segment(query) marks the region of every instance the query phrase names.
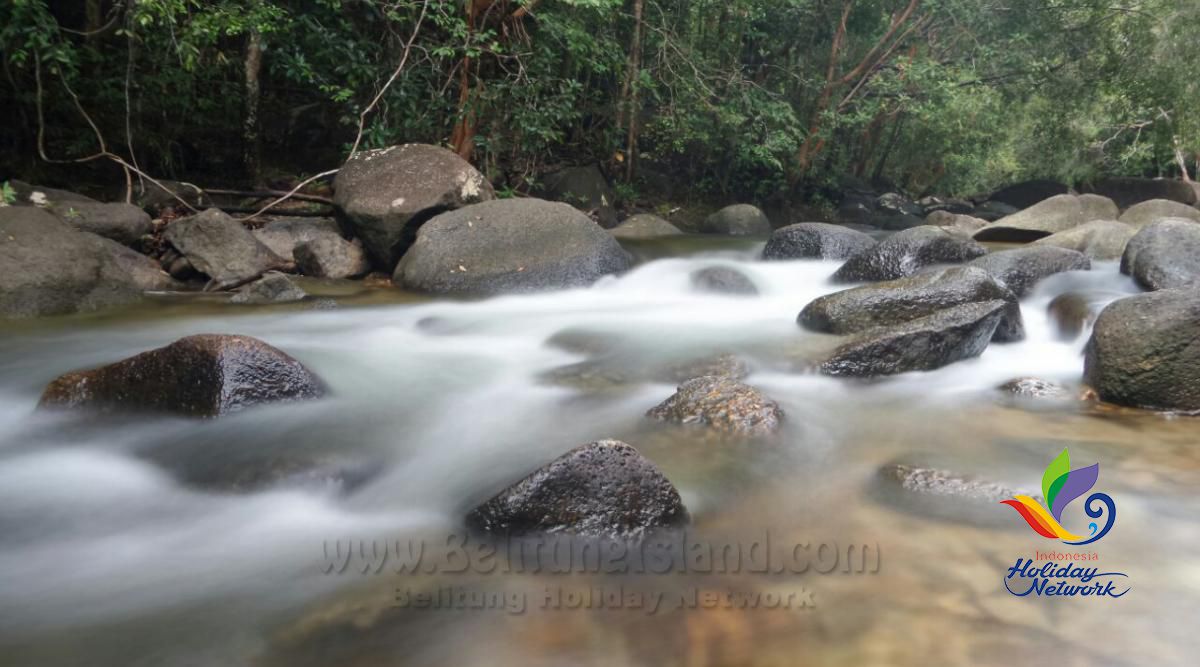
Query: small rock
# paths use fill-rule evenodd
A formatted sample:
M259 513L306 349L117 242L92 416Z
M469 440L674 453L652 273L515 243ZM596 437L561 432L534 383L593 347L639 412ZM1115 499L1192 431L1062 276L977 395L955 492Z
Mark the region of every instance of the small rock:
M304 243L327 238L342 239L341 232L336 221L331 218L305 218L285 217L273 220L262 227L252 231L253 235L264 245L277 255L287 261L295 261L294 252L296 247Z
M706 376L689 380L678 386L677 392L662 403L646 412L647 416L654 419L682 424L696 424L722 432L749 436L764 435L776 431L781 424L783 413L779 406L756 389L728 377Z
M245 286L230 299L232 303L257 305L261 304L293 302L303 300L307 295L305 291L294 284L288 276L277 272L269 272L261 278Z
M747 204L735 204L724 208L707 217L703 222L700 229L702 233L736 236L745 236L766 235L771 233L772 229L771 225L765 214L757 207Z
M691 276L691 284L695 289L706 292L733 295L758 295L758 290L752 281L739 271L726 267L709 267L694 272Z
M845 259L875 245L876 241L867 234L842 226L823 223L812 222L789 225L773 231L762 253L763 260L822 259Z
M1050 303L1047 310L1051 320L1055 327L1057 336L1060 340L1069 341L1078 337L1084 330L1088 326L1094 322L1097 314L1088 298L1084 295L1076 292L1068 292L1055 297Z
M1057 384L1036 378L1028 377L1024 378L1018 378L1005 383L998 388L999 391L1021 398L1042 399L1047 398L1062 399L1071 398L1073 394L1066 388Z
M684 232L668 221L658 216L650 214L637 214L625 220L611 231L614 237L622 239L639 239L678 235Z
M294 255L298 270L309 276L337 279L361 277L370 271L371 265L363 249L358 245L339 237L324 237L301 243L295 248Z

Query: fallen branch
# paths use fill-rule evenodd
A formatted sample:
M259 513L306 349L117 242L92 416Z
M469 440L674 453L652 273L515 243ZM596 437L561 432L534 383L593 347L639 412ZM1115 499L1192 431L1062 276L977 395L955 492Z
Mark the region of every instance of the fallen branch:
M289 192L279 198L274 200L250 215L239 220L244 223L251 221L279 204L294 196L305 186L314 181L337 173L340 169L332 169L312 176L298 184Z
M233 196L246 198L265 199L275 197L288 196L287 192L280 190L262 190L250 191L223 189L212 189L206 188L201 191L206 194ZM290 195L290 199L328 205L333 205L332 199L323 196L307 194L298 193Z

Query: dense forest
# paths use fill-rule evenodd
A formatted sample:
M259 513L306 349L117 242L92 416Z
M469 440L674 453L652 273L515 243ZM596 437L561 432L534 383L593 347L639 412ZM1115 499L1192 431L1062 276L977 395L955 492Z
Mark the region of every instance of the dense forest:
M118 186L145 174L218 186L264 186L337 168L352 150L408 142L444 144L479 167L502 195L535 191L544 172L561 165L599 163L625 198L645 194L761 201L776 197L820 202L849 177L889 183L911 194L970 194L1023 178L1045 177L1076 184L1107 174L1194 178L1200 153L1200 79L1190 65L1200 61L1200 2L1172 0L127 0L10 0L0 5L4 103L0 107L0 176L79 186L80 181Z

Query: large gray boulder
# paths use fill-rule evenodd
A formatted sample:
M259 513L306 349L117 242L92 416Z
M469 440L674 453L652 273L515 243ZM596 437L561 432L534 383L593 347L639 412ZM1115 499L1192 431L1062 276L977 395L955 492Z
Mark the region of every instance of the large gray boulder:
M721 209L705 218L700 227L702 233L736 236L745 236L766 235L771 233L772 227L766 215L757 207L747 204L735 204Z
M719 432L748 436L766 435L775 431L780 427L783 417L783 412L776 403L751 386L742 383L733 377L712 375L693 378L678 386L676 393L646 413L648 417L658 420L680 424L701 426Z
M1163 218L1184 218L1200 222L1200 210L1192 206L1174 201L1162 199L1153 199L1136 204L1127 209L1118 219L1122 222L1140 228Z
M110 240L74 229L46 211L30 206L0 207L0 318L23 318L74 313L134 302L140 298L144 290L162 288L170 284L169 279L157 271L153 262Z
M1139 285L1148 290L1156 290L1200 286L1200 223L1180 218L1169 218L1157 221L1141 229L1128 243L1122 257L1120 269L1122 273L1132 276Z
M342 239L342 232L336 221L331 218L311 218L285 217L272 220L262 227L252 231L253 235L264 245L277 255L287 261L295 261L295 249L302 244L322 239Z
M978 356L986 349L1008 306L1003 300L995 300L965 304L938 311L930 315L893 326L876 327L854 335L818 363L818 371L826 375L852 377L875 377L914 371L934 370L961 360Z
M542 533L566 533L596 537L638 537L648 531L685 526L690 519L677 490L656 466L628 444L613 440L602 440L575 448L502 491L466 515L466 524L474 530L515 536Z
M678 235L683 233L681 230L668 221L658 216L650 214L637 214L627 219L610 231L614 237L622 239L636 239Z
M1129 406L1192 412L1200 411L1200 311L1200 290L1192 289L1170 289L1123 298L1107 306L1098 317L1086 349L1084 379L1104 401Z
M990 224L975 233L974 238L979 241L1028 242L1076 227L1092 220L1115 220L1119 214L1117 206L1109 199L1095 195L1076 195L1064 194L1052 197L1012 215L1005 217Z
M361 246L354 242L348 241L338 236L328 236L304 242L296 247L293 253L297 267L301 272L308 276L338 279L355 278L367 274L371 268L370 262Z
M1014 207L1019 210L1027 208L1052 197L1069 193L1068 185L1054 181L1044 180L1031 180L1012 184L994 193L989 197L990 201L999 202Z
M873 246L854 255L833 274L832 281L840 283L892 280L912 275L926 267L938 264L954 264L966 262L986 254L987 250L975 242L938 227L921 226L897 233Z
M67 201L54 204L47 209L66 223L79 230L92 233L115 241L124 245L132 245L153 231L153 226L149 215L138 207L123 203L102 203Z
M999 342L1019 341L1024 338L1024 326L1017 297L983 270L967 266L927 271L909 277L857 287L820 297L807 305L798 315L798 323L808 330L834 334L854 334L878 327L898 325L965 304L1000 300L1006 304L993 338Z
M1040 247L1025 247L993 252L972 261L969 265L983 270L1008 288L1019 298L1029 293L1037 283L1053 274L1069 271L1090 270L1091 260L1081 252L1053 246Z
M1086 191L1093 192L1111 198L1120 208L1125 209L1145 201L1156 199L1164 199L1190 205L1197 203L1196 191L1191 184L1179 180L1169 179L1125 178L1107 178L1085 187Z
M325 395L324 384L298 361L258 339L242 336L204 334L186 337L173 343L97 369L68 373L51 382L43 393L39 406L43 408L82 409L104 412L161 412L193 417L218 417L264 403L310 399Z
M590 165L570 167L544 175L542 187L538 194L548 199L567 203L579 209L595 219L602 227L609 229L617 226L618 220L615 204L615 196L606 178L597 165Z
M407 144L358 152L345 163L336 177L334 203L344 223L363 243L365 249L380 269L391 271L415 238L417 230L425 221L440 213L495 198L492 186L474 167L451 151L435 146L423 144Z
M1033 242L1032 246L1053 246L1081 252L1096 261L1108 261L1120 259L1128 242L1138 230L1132 226L1115 220L1095 220L1065 231L1056 233Z
M611 235L580 212L565 204L526 198L491 201L440 214L422 226L415 243L396 268L393 281L398 285L427 292L481 294L546 290L589 285L602 276L623 271L629 267L630 258Z
M789 225L773 231L764 248L762 255L763 260L820 259L845 259L874 246L876 241L865 233L842 226L816 222L809 222Z
M240 223L218 209L210 209L201 213L173 221L167 226L163 236L196 270L210 277L214 288L225 289L239 286L257 278L267 271L283 267L286 262L264 245Z

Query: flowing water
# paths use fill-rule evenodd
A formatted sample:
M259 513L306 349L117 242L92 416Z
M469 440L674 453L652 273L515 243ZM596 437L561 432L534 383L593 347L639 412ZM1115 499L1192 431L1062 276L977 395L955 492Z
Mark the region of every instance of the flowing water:
M10 325L0 334L0 663L18 665L403 665L483 663L524 665L1029 664L1191 664L1200 641L1192 628L1200 601L1199 423L1193 419L1101 408L1077 401L1015 403L994 389L1008 379L1030 375L1078 388L1086 337L1060 341L1045 311L1054 295L1077 290L1102 303L1138 290L1112 263L1049 278L1022 302L1028 340L989 347L981 358L870 383L826 378L803 372L804 362L833 339L799 330L795 315L812 299L838 289L826 282L836 262L756 262L761 243L700 240L630 246L643 259L633 271L585 289L473 301L430 300L393 291L313 285L341 303L340 309L271 308L246 310L193 296L97 316ZM677 486L693 517L689 537L714 543L869 545L878 557L878 572L600 574L539 572L397 573L326 572L328 547L346 540L425 541L444 556L447 535L461 533L465 510L575 445L603 438L624 439L654 461ZM218 420L91 417L35 411L44 384L63 372L109 362L204 331L255 335L300 359L331 385L332 396L322 401L258 408ZM896 462L939 467L1035 491L1046 465L1068 444L1076 465L1100 462L1099 488L1116 498L1119 517L1110 536L1081 550L1097 554L1102 571L1125 572L1131 589L1122 599L1012 597L1003 576L1017 558L1064 545L1035 536L1011 509L998 504L958 512L956 499L912 507L879 480L879 467ZM750 382L779 402L787 415L782 433L765 441L740 442L649 421L642 414L674 391L671 378L656 370L727 351L751 362ZM801 608L681 608L666 601L658 610L602 607L595 600L612 591L680 598L698 592L792 595L812 603ZM754 280L760 297L703 295L690 288L689 272L714 265L735 267ZM416 609L400 600L445 589L483 591L523 607ZM593 601L559 607L553 601L587 592Z

